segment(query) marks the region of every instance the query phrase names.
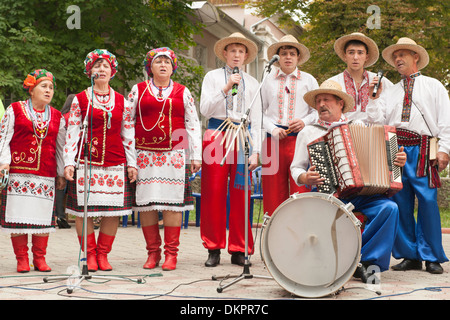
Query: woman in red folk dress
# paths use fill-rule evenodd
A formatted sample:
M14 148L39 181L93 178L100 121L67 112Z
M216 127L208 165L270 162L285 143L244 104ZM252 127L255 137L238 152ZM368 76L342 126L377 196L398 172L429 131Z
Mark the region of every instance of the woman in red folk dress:
M197 172L201 166L201 129L194 101L188 88L171 80L171 76L177 70L177 57L171 49L165 47L154 49L148 52L144 61L145 68L150 79L134 86L128 97L132 117L136 119L135 127L138 175L136 186L136 208L139 212L148 255L144 268L151 269L159 265L161 257L161 240L158 224L158 211L163 211L165 260L162 266L163 270L176 270L182 212L193 209L193 200L189 180L190 172Z
M10 234L14 251L17 261L17 271L22 273L30 271L28 252L28 235L32 233L32 248L34 269L40 271L47 272L51 271L45 260L46 251L50 232L55 232L54 202L55 188L64 189L62 150L65 137L65 122L60 112L49 105L54 93L55 77L45 69L38 69L28 75L23 84L24 90L28 92L31 97L27 100L12 103L7 109L0 125L0 170L5 170L0 174L3 178L4 171L9 171L9 180L7 186L3 189L0 215L1 229Z
M135 181L137 175L136 158L134 143L134 126L129 115L129 110L125 108L124 97L109 86L109 82L114 76L117 71L118 65L116 58L113 54L103 49L96 49L88 54L85 61L85 73L90 79L94 78L94 85L76 95L72 102L64 150L64 159L65 165L64 172L65 178L69 181L68 185L67 212L76 216L76 229L82 250L84 250L83 218L84 214L84 187L88 186L87 222L87 266L89 271L103 270L108 271L113 270L107 258L111 250L116 234L120 216L132 214L133 193L131 183ZM82 136L81 127L86 115L88 120L87 129L85 135L89 141L88 164L84 165L84 141L80 141ZM94 231L93 217L102 217L97 242ZM84 182L84 168L88 170L89 185ZM75 168L80 155L80 167Z

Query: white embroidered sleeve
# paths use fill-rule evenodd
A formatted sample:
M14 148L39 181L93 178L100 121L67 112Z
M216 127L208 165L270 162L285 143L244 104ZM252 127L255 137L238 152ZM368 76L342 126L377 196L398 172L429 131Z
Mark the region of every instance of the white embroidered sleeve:
M137 169L136 159L135 138L135 111L137 92L137 86L134 86L127 99L125 99L124 111L122 123L121 134L126 157L128 167L133 167Z
M78 143L81 136L82 116L81 111L77 97L74 97L72 103L69 117L63 154L64 166L75 166L77 159Z
M0 164L10 164L11 161L10 142L14 133L14 128L15 118L13 109L10 105L6 110L0 124Z
M185 126L188 137L189 145L189 156L190 160L197 160L201 161L202 157L202 146L201 125L198 116L196 107L192 95L188 89L189 88L185 88L183 98L185 109Z
M62 177L63 175L64 177L64 148L66 135L66 131L65 120L64 116L61 116L61 119L58 133L56 143L56 155L57 171L57 175Z

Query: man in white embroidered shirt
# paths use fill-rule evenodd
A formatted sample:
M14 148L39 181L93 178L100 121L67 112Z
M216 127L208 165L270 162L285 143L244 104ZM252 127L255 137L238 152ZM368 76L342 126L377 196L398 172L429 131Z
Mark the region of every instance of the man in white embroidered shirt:
M208 127L204 134L203 147L201 190L202 195L200 232L204 247L208 249L209 255L205 267L216 267L220 262L220 250L227 247L227 191L229 191L230 208L228 222L228 251L231 255L232 264L243 265L245 261L245 204L245 181L244 176L245 172L242 139L232 140L235 136L234 131L250 107L249 120L251 128L247 128L251 133L253 145L250 145L249 172L257 167L261 150L260 134L261 130L261 106L258 92L259 84L257 80L244 71L244 67L256 58L258 51L257 45L238 32L217 41L214 48L217 57L226 63L225 67L216 69L208 72L203 81L200 102L200 112L208 121ZM248 253L252 254L254 250L250 222L248 228ZM228 149L232 148L224 164L220 164ZM255 103L250 105L255 96ZM248 195L250 200L250 187Z
M334 46L335 53L340 57L342 61L346 63L346 69L341 73L330 78L329 80L333 80L339 83L345 92L353 96L355 102L355 106L345 114L349 120L358 120L363 122L367 122L367 117L366 110L370 101L369 92L369 85L374 85L378 80L378 74L365 69L376 63L379 57L379 50L377 44L370 38L361 33L356 32L341 37L335 41ZM382 85L385 89L394 84L384 76L381 81Z
M304 45L298 42L296 38L291 35L286 35L278 42L268 47L267 55L269 60L276 54L280 56L279 62L274 63L277 67L268 74L261 91L263 110L263 126L267 132L267 137L263 143L262 150L262 178L263 190L266 189L263 199L264 210L270 217L278 206L292 194L310 191L308 186L298 186L292 178L290 172L290 165L293 159L296 136L305 126L314 122L317 117L317 112L304 101L303 97L306 92L318 88L318 83L313 76L299 69L310 57L310 52Z
M440 178L438 172L446 168L449 162L450 140L450 126L448 122L450 118L450 103L448 93L444 86L436 79L422 75L420 71L429 63L429 57L427 51L413 40L405 37L399 39L397 43L386 48L382 53L383 58L400 73L403 79L392 87L386 89L385 95L376 101L368 110L368 115L373 121L395 126L397 131L399 145L404 146L408 159L403 171L403 189L392 198L398 203L400 211L399 229L393 251L393 256L398 259L404 258L402 262L391 268L395 270L422 270L422 261L425 261L426 271L436 275L444 272L441 263L448 261L442 246L442 240L440 214L437 202L437 189L440 185ZM436 154L432 154L430 145L433 141L432 137L439 137L439 147ZM418 200L417 223L414 217L415 196Z

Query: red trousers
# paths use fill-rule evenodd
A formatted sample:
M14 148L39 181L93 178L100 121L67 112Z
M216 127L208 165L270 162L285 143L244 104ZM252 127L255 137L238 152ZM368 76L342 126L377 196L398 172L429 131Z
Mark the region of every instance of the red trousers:
M234 187L235 178L237 166L237 150L230 152L223 166L219 165L226 153L226 149L224 145L220 145L222 138L221 134L213 141L210 136L215 130L208 129L205 133L203 143L202 169L201 186L201 205L200 232L204 247L210 250L221 249L226 248L227 238L226 222L227 218L226 206L228 186L228 180L229 178L230 209L228 225L229 226L228 239L228 252L245 252L245 191ZM253 255L253 239L251 229L251 224L249 221L248 226L248 253ZM250 207L251 184L249 184L248 201L248 211ZM251 178L251 171L249 175Z
M295 150L296 136L289 136L284 139L279 140L271 137L267 137L262 146L262 175L264 212L271 216L278 207L282 203L289 198L289 196L297 192L299 193L311 191L310 187L303 186L299 187L293 179L291 175L290 166L292 162Z

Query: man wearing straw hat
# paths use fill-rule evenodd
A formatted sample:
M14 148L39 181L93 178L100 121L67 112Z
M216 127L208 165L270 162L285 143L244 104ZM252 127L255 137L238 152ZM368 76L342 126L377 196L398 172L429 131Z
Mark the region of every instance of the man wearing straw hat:
M315 185L322 184L325 179L321 178L315 167L310 165L307 147L309 143L322 136L333 126L348 122L348 118L343 114L354 107L354 100L352 96L342 91L342 87L335 81L327 80L317 89L304 94L304 100L318 111L319 118L315 124L307 126L297 135L294 158L291 167L292 176L299 185ZM394 242L398 223L398 208L396 203L383 195L374 195L370 196L357 196L347 199L339 199L345 203L351 202L354 206L354 211L361 212L368 218L362 235L361 266L357 268L354 276L360 278L365 283L374 281L370 266L377 266L381 272L389 268L392 247ZM402 150L397 153L395 164L402 167L406 161L406 155Z
M426 49L419 45L412 39L404 37L399 39L397 43L384 49L382 53L383 58L400 73L403 79L392 87L386 89L385 95L378 100L376 105L368 109L368 114L376 121L395 126L397 131L399 145L404 145L408 160L403 171L403 189L392 198L398 203L400 211L399 229L393 251L393 256L398 259L403 258L402 262L391 268L395 270L421 270L425 261L426 271L435 274L443 273L441 263L448 261L442 246L441 224L439 208L437 202L437 189L440 185L440 178L438 172L446 168L449 162L450 140L450 103L447 90L438 80L421 74L421 70L429 63L429 57ZM414 217L414 205L416 195L418 200L417 223ZM438 146L435 138L439 139Z
M256 44L239 33L234 33L217 41L214 48L216 56L221 60L226 63L225 67L213 70L206 74L203 81L200 102L200 112L208 121L208 126L204 135L203 149L201 189L202 197L200 230L203 244L208 250L209 256L204 266L215 267L220 263L220 249L226 248L227 240L226 236L227 218L227 190L229 190L230 208L228 222L229 231L228 240L228 251L231 255L232 264L245 265L245 214L244 139L249 140L249 172L257 167L261 145L261 107L258 89L258 81L244 71L243 67L251 62L256 58L258 49ZM248 223L248 253L253 254L253 245L251 229L251 223ZM247 126L243 126L236 137L236 132L242 119L250 107L250 111ZM226 153L231 148L225 163L221 165L222 160ZM250 199L250 178L248 182L249 187L248 199Z
M296 136L306 125L311 124L317 119L317 112L302 99L305 93L319 87L315 77L299 69L310 57L310 53L307 47L297 41L293 35L286 35L278 42L271 45L266 52L269 60L276 54L281 58L275 64L276 68L268 74L261 91L263 110L263 126L267 133L267 139L263 142L262 163L262 179L263 187L271 191L265 193L263 198L264 210L270 217L278 206L293 193L310 191L310 187L304 186L299 187L292 178L290 172L290 166L294 153Z
M379 57L379 50L377 44L370 38L359 32L355 32L341 37L334 42L334 50L341 60L345 62L347 66L343 72L330 78L340 84L348 94L352 95L355 101L355 106L345 114L349 120L359 120L363 122L367 122L367 117L366 110L371 98L373 90L373 86L378 82L378 75L365 69L376 63ZM394 84L384 76L381 81L383 88L386 88Z

